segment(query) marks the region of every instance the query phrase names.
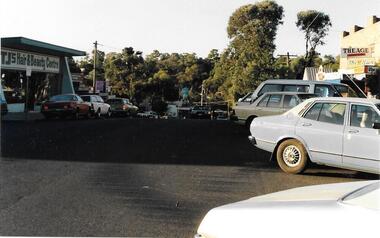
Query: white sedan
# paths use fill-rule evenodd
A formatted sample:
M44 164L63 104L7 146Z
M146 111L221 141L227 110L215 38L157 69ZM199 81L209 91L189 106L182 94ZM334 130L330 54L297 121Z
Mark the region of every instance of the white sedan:
M380 174L380 100L372 99L350 98L314 98L305 101L282 115L256 118L251 122L249 140L257 147L267 151L272 152L272 159L276 159L281 169L288 173L300 173L304 171L309 162L331 166L373 173Z
M379 192L380 181L362 181L355 182L310 186L292 189L260 196L215 208L209 211L202 221L194 238L229 238L233 237L246 238L262 237L301 238L306 237L310 238L333 237L355 238L362 237L377 237L380 233L378 223L380 219Z

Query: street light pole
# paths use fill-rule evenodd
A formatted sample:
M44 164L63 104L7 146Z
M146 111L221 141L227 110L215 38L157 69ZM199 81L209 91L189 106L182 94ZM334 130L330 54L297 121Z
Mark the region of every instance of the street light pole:
M95 95L96 91L96 63L97 47L98 43L96 40L94 43L94 66L93 81L93 92Z

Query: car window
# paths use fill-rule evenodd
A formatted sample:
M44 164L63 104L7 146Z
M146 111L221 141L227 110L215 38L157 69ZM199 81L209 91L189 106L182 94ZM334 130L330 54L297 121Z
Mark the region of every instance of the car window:
M270 95L266 95L258 104L257 106L262 107L266 107L268 100L269 102Z
M69 101L73 100L73 95L57 95L52 97L51 96L50 101Z
M380 104L376 104L376 106L380 111Z
M340 125L344 125L344 118L346 105L341 103L324 103L320 112L319 116L318 121L328 123Z
M91 102L91 100L90 96L82 96L82 99L87 102Z
M242 100L242 102L251 102L252 100L252 93L250 93L246 95Z
M350 87L346 85L334 85L334 86L337 90L342 96L343 97L359 97L357 93Z
M281 99L282 99L282 95L271 95L267 104L267 107L272 107L276 108L280 107Z
M313 105L312 108L309 109L305 115L304 118L312 120L318 120L319 115L322 108L323 103L317 103Z
M352 105L351 110L350 122L350 126L365 128L372 128L374 123L380 123L380 116L371 106L359 105Z
M258 94L258 96L260 96L265 93L268 92L281 92L283 87L283 85L277 84L267 84L263 86L263 87Z
M334 95L335 90L329 85L317 85L315 86L315 90L314 94L315 94L319 97L333 97Z
M298 100L297 96L293 95L285 95L284 98L283 107L286 108L292 108L299 104L299 98Z
M104 100L99 96L97 96L97 101L103 103L104 103Z
M283 89L284 92L309 92L309 85L285 85Z

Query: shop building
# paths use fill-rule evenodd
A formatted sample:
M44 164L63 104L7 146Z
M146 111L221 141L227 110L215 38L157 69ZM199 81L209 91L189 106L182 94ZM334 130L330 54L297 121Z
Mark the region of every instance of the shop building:
M74 93L73 82L68 63L68 57L79 56L85 56L86 52L55 45L43 42L22 37L12 37L8 38L1 38L1 91L8 105L8 112L40 111L40 103L54 95L66 93Z
M366 81L366 88L371 91L373 95L380 95L380 75L378 67L380 63L380 19L376 16L371 16L368 20L367 25L362 27L357 25L353 26L351 30L343 32L341 38L340 70L339 71L345 74L350 75L357 79Z

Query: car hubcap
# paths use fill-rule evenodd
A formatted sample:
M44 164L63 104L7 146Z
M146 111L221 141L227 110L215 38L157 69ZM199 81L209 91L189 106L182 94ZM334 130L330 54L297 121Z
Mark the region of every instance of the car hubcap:
M285 148L283 152L283 159L286 165L290 167L295 167L301 162L301 158L302 159L300 150L295 146L294 145L290 145Z

